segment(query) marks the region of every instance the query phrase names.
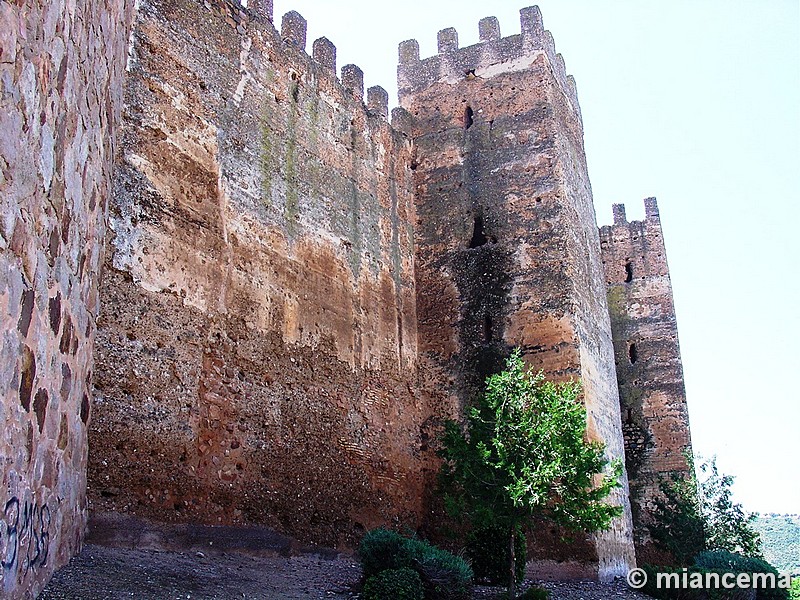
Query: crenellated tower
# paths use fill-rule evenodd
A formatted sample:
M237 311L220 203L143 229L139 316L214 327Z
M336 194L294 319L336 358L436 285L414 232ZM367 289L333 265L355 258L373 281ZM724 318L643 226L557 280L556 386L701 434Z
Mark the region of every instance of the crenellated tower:
M602 254L606 274L626 453L626 467L629 477L638 561L658 564L659 559L646 531L654 501L659 493L659 481L671 473L690 475L691 441L687 406L671 283L658 207L655 197L645 201L645 220L628 222L624 204L613 205L614 224L600 228Z
M606 443L609 457L623 457L623 439L600 246L584 152L582 121L574 83L543 24L537 7L521 10L521 34L501 38L498 20L492 16L480 21L480 43L460 49L455 29L439 31L437 56L421 60L415 39L400 44L398 73L400 104L410 114L406 129L416 145L413 166L417 216L416 276L419 356L429 365L452 405L462 408L481 393L486 374L497 371L513 346L522 347L527 363L554 379L581 378L591 436ZM626 480L614 499L626 511L609 532L563 545L557 532L539 528L552 534L533 554L540 568L559 560L558 571L606 579L623 573L635 563Z

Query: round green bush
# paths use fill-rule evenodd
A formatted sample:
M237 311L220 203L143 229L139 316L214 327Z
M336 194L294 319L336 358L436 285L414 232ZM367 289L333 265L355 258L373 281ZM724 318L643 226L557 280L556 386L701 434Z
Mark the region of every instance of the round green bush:
M476 579L493 585L508 584L509 545L509 532L507 528L499 525L490 525L485 527L475 528L467 535L465 554L470 561ZM518 531L515 540L515 569L516 581L524 580L526 561L526 539L522 532Z
M424 588L420 576L415 570L408 568L388 569L368 578L364 586L362 594L363 600L424 600Z
M405 540L401 560L403 565L415 569L420 575L424 584L426 600L469 600L472 596L472 584L473 572L468 563L461 557L432 545L426 541L414 538Z
M362 563L364 581L387 570L411 569L417 572L422 581L426 600L467 600L471 598L473 573L468 563L462 558L432 545L426 541L414 538L406 538L394 532L383 529L375 529L366 534L359 547L359 553Z
M363 577L366 579L387 569L396 569L409 564L403 564L403 549L406 539L398 533L381 528L377 528L368 532L361 541L358 551L362 566Z

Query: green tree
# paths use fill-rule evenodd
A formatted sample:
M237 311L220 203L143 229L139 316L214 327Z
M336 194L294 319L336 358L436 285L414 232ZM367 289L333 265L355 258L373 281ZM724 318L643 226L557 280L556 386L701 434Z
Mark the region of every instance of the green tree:
M732 485L734 481L734 477L720 473L716 464L716 456L709 460L701 462L700 467L701 477L700 494L704 517L707 548L711 550L723 550L749 557L762 558L762 544L760 535L755 528L756 514L745 511L741 504L733 501Z
M525 367L519 351L515 350L507 362L505 370L488 378L484 396L467 411L466 423L448 422L445 429L440 455L444 460L441 473L441 482L447 509L452 516L468 519L473 527L503 525L508 533L508 576L509 598L515 598L515 540L520 526L536 517L550 520L569 529L593 532L609 528L613 518L621 514L622 508L608 504L606 500L612 489L618 486L622 468L621 460L610 462L605 458L603 443L587 440L586 411L580 399L580 384L572 382L558 384L546 381L541 373L535 375Z
M689 456L691 476L687 478L682 474L672 474L661 480L659 485L661 494L655 497L655 507L652 512L652 521L647 527L655 544L670 554L679 566L691 566L694 556L706 549L706 525L695 471Z
M756 514L745 511L742 505L733 501L732 485L735 479L731 476L720 473L714 458L700 462L695 470L690 460L692 476L688 478L675 473L660 483L661 495L656 501L652 522L648 528L655 543L672 554L678 564L688 565L699 552L706 550L722 550L754 558L762 558L762 539L755 527Z

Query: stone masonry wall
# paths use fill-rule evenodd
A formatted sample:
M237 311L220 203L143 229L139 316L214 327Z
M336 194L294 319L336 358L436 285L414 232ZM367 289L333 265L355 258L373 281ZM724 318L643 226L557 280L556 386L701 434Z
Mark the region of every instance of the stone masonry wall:
M38 593L54 569L65 563L80 548L86 521L87 425L90 421L92 356L106 208L120 111L126 47L132 4L123 0L35 1L0 1L0 227L0 597L25 599Z
M132 39L124 114L123 161L116 179L97 344L96 411L90 434L89 496L95 510L126 512L161 520L266 524L310 542L352 547L366 529L382 524L418 522L429 483L428 409L415 392L417 364L410 141L388 125L386 91L371 87L363 103L363 73L349 64L336 76L336 48L325 38L313 42L313 58L305 53L306 22L295 12L284 15L279 32L272 25L271 5L262 4L257 11L221 1L213 5L192 0L142 0Z
M647 198L645 202L646 216L644 221L627 222L624 205L614 205L614 225L600 228L601 244L606 275L626 450L626 466L629 473L638 561L661 564L646 529L653 503L659 492L659 479L671 473L690 474L691 443L688 414L673 299L664 241L656 198Z
M583 383L591 436L606 443L609 457L623 458L623 444L610 329L596 223L584 157L582 125L573 79L566 75L563 59L555 51L550 33L544 31L537 7L521 11L522 34L501 38L497 19L490 17L480 21L480 44L460 49L455 29L439 32L439 55L421 61L417 41L400 44L399 88L401 105L410 113L408 128L415 140L414 176L417 198L417 303L420 353L449 397L446 403L462 408L482 392L485 376L500 369L512 346L520 346L528 363L556 380L579 376ZM556 572L607 579L623 573L635 562L626 479L612 500L626 509L611 531L566 545L559 541L560 533L544 526L535 528L539 544L533 554L543 575L557 559Z

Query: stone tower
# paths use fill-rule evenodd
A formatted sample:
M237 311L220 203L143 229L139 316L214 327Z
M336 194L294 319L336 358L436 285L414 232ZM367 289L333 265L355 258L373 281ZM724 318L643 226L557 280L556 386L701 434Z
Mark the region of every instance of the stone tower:
M439 32L438 55L421 61L416 40L401 43L398 75L401 106L410 113L406 129L415 142L414 175L417 217L416 275L419 357L428 362L452 403L462 407L480 393L485 375L498 369L512 347L520 346L529 364L555 379L578 377L583 383L591 437L604 441L610 457L623 457L623 439L600 247L584 153L582 121L573 79L566 74L564 60L555 51L551 34L544 31L538 7L521 10L521 34L501 38L497 19L490 17L480 21L480 43L460 49L454 28ZM559 559L563 567L571 561L582 574L604 579L624 573L634 562L626 481L614 500L627 509L610 532L563 547L555 538L546 542L547 551L535 550L534 559Z
M687 407L671 284L658 208L655 197L645 200L646 220L627 222L624 205L614 205L614 224L600 229L602 253L606 274L625 441L626 467L629 477L638 561L644 562L656 559L646 528L654 500L659 492L659 478L674 472L690 474L691 442Z

